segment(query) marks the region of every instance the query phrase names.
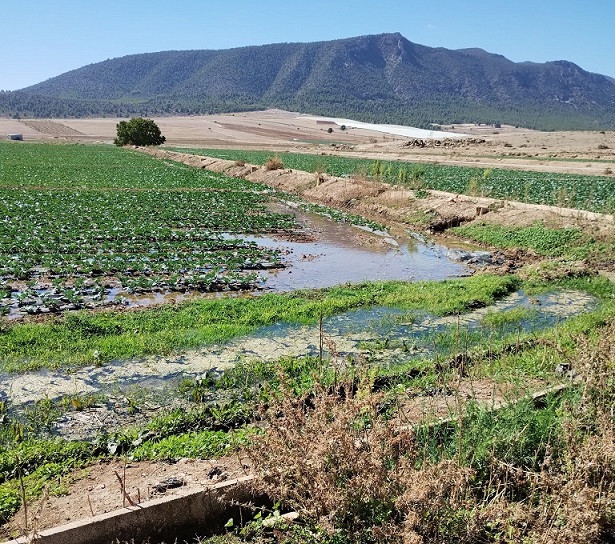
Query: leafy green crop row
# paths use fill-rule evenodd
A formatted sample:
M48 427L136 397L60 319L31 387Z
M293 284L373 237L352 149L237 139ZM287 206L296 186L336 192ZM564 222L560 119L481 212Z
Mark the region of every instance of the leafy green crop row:
M0 231L0 252L4 257L0 273L4 276L15 276L19 279L29 279L36 267L43 268L53 275L130 273L139 270L168 274L183 269L189 270L210 269L226 261L228 267L246 260L246 252L257 260L256 244L221 237L219 233L270 232L295 226L292 217L265 212L263 197L254 193L213 191L209 192L109 192L0 190L0 211L2 227Z
M459 193L468 193L479 180L481 194L495 198L581 209L598 212L612 213L615 206L615 182L610 177L497 169L489 170L487 177L483 169L467 167L412 163L395 161L376 161L330 155L317 155L290 153L280 155L285 167L311 172L324 172L337 176L360 174L374 177L392 184L407 184L410 178L413 186L418 178L424 188ZM259 151L204 149L184 149L183 151L231 160L241 160L249 163L262 164L271 156L271 152Z
M8 142L0 142L0 186L7 187L35 188L104 189L125 189L129 188L148 189L220 188L245 190L248 186L254 189L254 184L248 184L244 181L200 170L171 161L161 161L135 151L104 145L61 145L37 143L28 143L24 145L12 145Z

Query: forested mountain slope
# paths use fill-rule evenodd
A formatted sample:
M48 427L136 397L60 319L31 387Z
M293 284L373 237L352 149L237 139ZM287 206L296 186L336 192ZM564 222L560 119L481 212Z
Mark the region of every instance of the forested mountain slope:
M314 43L287 43L219 50L168 51L127 56L85 66L14 93L0 93L0 112L13 115L60 116L208 113L277 107L309 113L350 117L368 121L403 123L422 127L432 123L458 123L462 122L507 123L548 130L568 128L586 129L615 128L615 82L606 76L590 73L567 61L541 63L515 63L502 56L475 49L452 50L422 46L411 42L399 34L385 34Z

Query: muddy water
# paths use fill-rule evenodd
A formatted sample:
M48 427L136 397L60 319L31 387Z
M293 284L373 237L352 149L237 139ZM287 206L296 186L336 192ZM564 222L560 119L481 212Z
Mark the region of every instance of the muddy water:
M448 247L416 238L406 232L400 231L393 234L369 231L365 228L337 222L322 216L278 203L272 206L275 211L294 215L300 228L296 233L270 236L225 235L230 238L240 238L264 248L279 250L283 267L256 271L261 278L257 284L260 291L286 292L294 290L329 287L346 283L379 280L401 280L405 281L438 280L469 275L472 270L460 262L449 257L451 253ZM220 296L220 294L170 293L128 294L116 288L107 295L109 303L120 296L125 300L128 306L144 306L172 302L180 302L196 296Z
M404 233L399 233L394 236L374 233L344 224L340 224L320 216L296 211L297 221L303 226L305 231L314 235L316 241L300 241L278 240L265 237L251 237L247 239L263 247L280 249L285 268L267 271L261 274L264 279L264 287L277 291L287 291L295 289L328 287L349 282L359 282L369 280L439 280L469 274L469 269L447 257L448 249L441 245L422 242Z

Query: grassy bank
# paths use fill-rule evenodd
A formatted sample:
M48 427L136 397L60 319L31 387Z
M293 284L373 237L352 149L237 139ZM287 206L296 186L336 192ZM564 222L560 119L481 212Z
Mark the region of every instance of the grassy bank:
M573 260L581 260L586 259L599 265L611 263L615 256L615 240L599 239L576 228L551 229L539 223L529 227L510 227L484 223L451 228L451 232L465 239L475 241L488 246L506 249L520 248L533 251L543 257L561 257Z

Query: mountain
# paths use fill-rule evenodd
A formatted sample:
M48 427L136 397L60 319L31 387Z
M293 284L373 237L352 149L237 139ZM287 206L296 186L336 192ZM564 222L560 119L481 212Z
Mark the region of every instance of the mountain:
M395 33L313 43L285 43L220 50L168 51L127 56L85 66L16 92L0 93L0 113L27 116L70 116L191 114L235 111L275 107L308 113L348 117L367 121L410 124L416 126L462 122L505 123L541 129L615 129L615 84L612 79L585 71L571 62L515 63L502 56L479 49L449 50L418 45Z

